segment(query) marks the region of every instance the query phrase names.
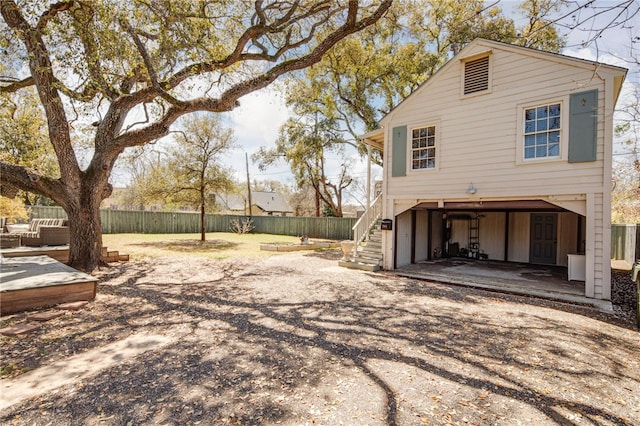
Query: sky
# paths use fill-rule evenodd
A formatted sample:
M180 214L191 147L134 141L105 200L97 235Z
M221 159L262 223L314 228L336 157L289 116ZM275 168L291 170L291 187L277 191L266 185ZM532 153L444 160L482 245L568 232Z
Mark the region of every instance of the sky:
M246 170L245 151L249 156L249 174L252 181L276 180L291 185L295 183L288 164L283 159L263 171L259 170L258 165L252 162L251 155L255 153L262 147L270 148L274 147L280 128L292 114L288 109L283 95L273 86L259 91L255 92L240 99L240 106L227 115L233 128L239 147L225 157L225 162L233 167L236 171L235 175L237 180L246 182ZM359 156L354 149L349 149L348 153L353 163L351 169L351 175L359 178L366 179L366 161ZM332 154L325 158L329 165L328 176L333 177L338 176L341 162L336 154ZM377 172L381 175L381 170Z

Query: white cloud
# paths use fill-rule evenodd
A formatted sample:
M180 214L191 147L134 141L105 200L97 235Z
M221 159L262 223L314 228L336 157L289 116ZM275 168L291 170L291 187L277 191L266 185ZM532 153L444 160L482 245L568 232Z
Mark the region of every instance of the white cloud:
M249 168L251 180L278 180L285 181L290 180L291 176L288 166L282 162L274 167L264 172L260 171L257 166L253 164L250 157L261 147L273 147L281 126L289 117L290 113L287 109L283 95L276 88L272 86L245 96L239 100L240 106L236 108L227 115L229 121L228 125L233 128L238 147L226 157L227 164L235 170L235 178L240 181L246 181L246 168L245 151L249 156Z
M246 149L262 146L271 146L277 138L280 126L286 121L289 116L289 111L287 110L283 96L273 88L268 88L257 92L252 93L240 99L240 106L229 113L237 139Z

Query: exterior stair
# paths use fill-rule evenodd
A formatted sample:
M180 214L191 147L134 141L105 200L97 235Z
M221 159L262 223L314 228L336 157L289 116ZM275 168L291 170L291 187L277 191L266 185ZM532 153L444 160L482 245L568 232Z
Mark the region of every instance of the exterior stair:
M108 263L119 262L129 261L129 254L120 254L119 251L114 250L110 250L106 247L103 246L101 250L102 260Z
M382 253L382 233L380 227L380 220L376 220L371 228L365 240L354 250L352 259L348 260L341 260L338 265L351 269L356 269L370 271L376 271L380 270L383 256Z
M380 270L383 257L382 248L381 217L382 217L382 194L380 193L366 210L353 227L353 247L351 257L340 261L339 266L353 269L357 269L369 271L376 271Z

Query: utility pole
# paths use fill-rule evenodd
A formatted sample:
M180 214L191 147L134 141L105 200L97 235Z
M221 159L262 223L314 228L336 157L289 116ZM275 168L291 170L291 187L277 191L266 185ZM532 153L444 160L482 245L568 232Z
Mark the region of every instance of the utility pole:
M248 208L249 212L248 213L250 219L252 215L252 213L251 209L252 209L251 188L249 172L248 159L248 155L246 151L245 153L246 165L247 181L248 201Z
M316 217L320 217L320 194L319 192L320 182L319 180L315 186L314 184L315 194L315 199ZM318 135L318 111L317 108L315 112L314 131L314 137L315 138L317 143ZM317 164L317 160L316 158L316 162Z

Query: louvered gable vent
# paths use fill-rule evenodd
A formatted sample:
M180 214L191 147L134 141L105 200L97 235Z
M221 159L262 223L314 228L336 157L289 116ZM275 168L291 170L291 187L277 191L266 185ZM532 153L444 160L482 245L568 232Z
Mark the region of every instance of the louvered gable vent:
M469 61L465 63L465 68L464 95L470 94L487 90L489 89L489 57L486 56L481 58Z

